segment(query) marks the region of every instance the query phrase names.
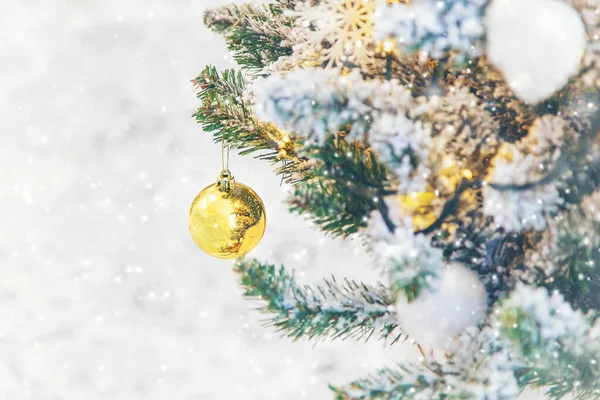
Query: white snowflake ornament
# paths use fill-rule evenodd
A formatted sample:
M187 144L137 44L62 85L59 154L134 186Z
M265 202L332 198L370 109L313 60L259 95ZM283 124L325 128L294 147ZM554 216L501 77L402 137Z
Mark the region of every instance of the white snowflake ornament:
M296 18L296 27L294 31L296 41L293 47L294 55L299 61L317 62L328 68L343 65L346 61L361 66L366 65L371 56L370 46L373 42L372 34L373 28L373 16L375 8L375 0L325 0L315 4L310 1L301 1L297 3L294 10L285 14Z
M558 0L493 0L486 13L487 42L487 54L491 62L501 70L509 86L519 98L531 103L536 103L547 98L568 83L569 78L578 72L586 44L586 32L584 24L579 13L565 2Z
M487 293L482 283L474 273L459 263L449 263L438 276L438 280L433 283L433 287L420 294L418 298L409 304L405 296L401 296L397 304L397 314L401 328L419 344L429 349L434 348L447 348L455 337L469 327L477 325L486 314L487 304Z

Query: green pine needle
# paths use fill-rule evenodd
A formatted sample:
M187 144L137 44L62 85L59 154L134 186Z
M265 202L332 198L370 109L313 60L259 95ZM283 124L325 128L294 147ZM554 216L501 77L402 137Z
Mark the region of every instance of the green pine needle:
M282 175L289 182L294 182L308 170L306 159L298 157L296 150L297 145L294 140L280 131L272 124L264 123L255 118L252 112L250 103L243 98L246 81L241 71L225 70L220 74L215 67L209 66L193 81L198 90L198 98L202 101L202 105L193 115L202 126L203 130L213 134L215 143L224 140L233 147L239 150L241 155L255 154L257 158L275 163L281 162L282 166L278 167L276 172Z
M340 284L333 278L325 281L323 285L311 286L297 284L293 276L287 273L285 269L262 263L256 260L238 260L235 268L241 279L241 283L244 287L246 296L266 302L259 310L268 314L274 314L266 323L294 340L304 337L311 339L320 338L343 338L368 339L375 333L379 338L398 340L401 336L394 313L390 308L392 302L384 286L370 286L346 280Z

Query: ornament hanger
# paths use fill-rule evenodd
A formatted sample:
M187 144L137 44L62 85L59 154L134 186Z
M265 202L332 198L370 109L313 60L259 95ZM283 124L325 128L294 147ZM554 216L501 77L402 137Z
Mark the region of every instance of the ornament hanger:
M230 144L225 142L224 136L222 136L222 140L221 142L222 146L221 153L222 157L221 161L222 165L222 170L217 179L217 184L221 192L229 192L232 188L235 182L234 176L229 170L230 148Z
M209 255L219 258L235 258L245 255L255 247L260 241L266 228L266 216L264 204L256 192L246 185L240 182L236 182L233 175L229 170L230 146L222 136L221 145L221 171L214 183L206 187L196 196L190 208L188 219L188 226L193 239L198 246Z
M222 171L226 171L229 172L229 167L230 151L230 147L229 142L226 146L224 137L222 134L222 141L221 139L222 149Z

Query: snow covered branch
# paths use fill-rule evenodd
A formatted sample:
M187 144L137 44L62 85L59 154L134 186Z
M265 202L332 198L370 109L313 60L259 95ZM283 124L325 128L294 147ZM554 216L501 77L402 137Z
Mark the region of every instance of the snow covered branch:
M526 364L520 379L522 383L541 387L548 386L550 396L557 399L569 393L573 392L577 398L597 397L600 393L600 325L578 311L574 311L569 303L565 302L562 295L558 293L549 294L546 289L520 285L495 314L495 325L504 337L512 341L514 346L518 348Z
M259 153L257 157L276 163L284 160L283 166L276 170L289 181L294 181L306 172L307 167L306 160L296 155L296 144L293 139L273 125L259 121L252 113L250 105L243 97L246 81L242 73L231 70L224 70L221 74L214 67L208 66L193 82L198 90L198 98L202 101L202 105L193 115L205 131L213 134L215 142L219 142L223 139L233 147L241 150L241 154Z
M580 204L550 220L547 228L542 234L540 240L525 252L525 263L528 268L528 273L523 277L527 282L540 283L551 291L556 290L563 294L565 298L574 308L586 311L592 309L600 309L600 271L598 267L600 263L600 190L596 190L592 195L586 196Z
M389 6L384 2L376 9L375 36L379 41L391 37L397 40L403 50L408 52L421 51L435 58L443 58L451 51L461 54L463 58L474 58L481 54L483 43L484 31L483 16L484 7L489 0L426 0L410 2L408 5L401 2Z
M387 400L416 399L441 399L445 398L458 399L485 399L514 400L520 391L513 372L517 364L512 360L507 343L498 339L492 329L486 328L482 331L473 335L467 332L459 338L453 351L444 362L439 362L427 357L421 364L401 364L394 368L385 368L370 376L341 387L332 387L337 400L366 400L370 399Z
M304 69L291 72L285 76L272 76L263 80L256 81L249 90L253 95L256 115L264 121L273 123L282 128L306 137L313 143L322 144L328 135L336 134L341 130L346 130L352 139L362 139L367 133L376 117L385 112L397 114L407 111L412 102L411 91L395 82L374 80L366 82L357 70L348 75L340 75L338 70Z
M228 45L228 50L233 52L235 60L241 65L249 68L260 69L282 57L289 56L292 52L291 47L285 45L284 41L290 37L292 20L282 14L285 9L280 3L264 5L253 4L237 5L231 5L207 10L204 14L204 23L209 28L224 35Z
M268 303L259 310L268 314L276 314L269 321L268 325L274 326L279 331L294 339L306 338L345 338L368 339L374 334L381 338L390 338L396 341L402 334L397 325L391 300L384 286L374 287L346 280L340 284L333 278L318 286L313 287L297 284L293 276L287 273L283 267L279 268L253 260L248 261L242 260L236 264L236 271L240 274L241 282L245 289L245 295Z
M390 288L395 295L405 296L409 303L417 298L422 290L435 286L436 278L441 271L445 264L442 250L431 246L430 239L422 234L415 234L411 218L401 217L393 205L389 206L391 218L397 223L393 233L379 228L376 221L380 220L381 216L372 216L370 224L371 240L369 246L379 266L389 276Z
M408 334L423 345L442 346L427 337L443 338L445 343L454 343L446 358L425 357L422 363L399 365L333 389L338 400L463 398L513 400L524 386L547 386L553 399L572 393L576 399L600 398L600 326L594 313L600 306L600 213L600 112L600 16L599 0L421 0L393 2L366 0L282 0L270 5L229 6L205 13L206 24L225 35L230 50L250 75L208 69L196 79L203 105L195 115L206 131L266 160L285 162L285 173L293 177L289 203L291 211L308 216L321 230L341 237L360 234L388 282L376 287L332 279L316 287L300 285L284 269L254 261L239 261L237 267L247 296L264 302L260 310L271 315L268 323L292 338L380 337L395 340ZM410 315L422 315L427 323L409 324ZM551 26L565 22L558 37Z
M530 228L538 230L545 228L546 222L545 216L556 211L564 200L560 197L557 176L547 183L545 178L556 166L560 159L561 149L567 140L575 134L567 126L565 120L560 117L552 116L545 116L536 121L525 138L516 144L505 144L494 160L494 167L490 177L491 184L485 186L483 191L485 200L484 207L486 214L493 216L496 223L510 231L519 231ZM536 180L538 184L532 185Z

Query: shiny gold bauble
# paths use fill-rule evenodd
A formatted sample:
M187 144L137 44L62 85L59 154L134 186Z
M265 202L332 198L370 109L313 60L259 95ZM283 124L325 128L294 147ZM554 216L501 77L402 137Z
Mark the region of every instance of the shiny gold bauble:
M234 258L247 254L260 242L266 227L265 207L259 196L249 187L239 182L235 182L230 174L224 178L222 173L217 183L210 185L201 191L194 200L190 209L188 223L190 232L195 242L203 251L212 256L225 259Z

